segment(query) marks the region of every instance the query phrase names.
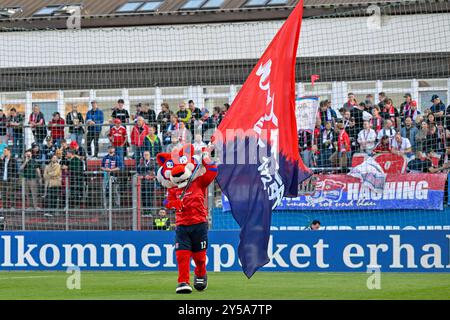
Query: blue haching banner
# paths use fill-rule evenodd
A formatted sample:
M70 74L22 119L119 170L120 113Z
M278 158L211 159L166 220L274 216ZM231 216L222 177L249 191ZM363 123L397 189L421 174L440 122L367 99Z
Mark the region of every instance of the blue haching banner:
M311 195L304 195L294 198L283 198L281 202L275 210L341 210L369 210L392 209L420 209L443 210L445 184L447 178L447 174L424 174L388 174L382 190L374 190L364 184L357 178L347 175L319 175L317 185L316 192ZM227 198L223 196L222 201L223 211L230 211L230 206Z
M364 272L375 269L388 272L450 272L450 230L445 231L274 231L270 233L268 249L269 262L263 267L261 271L285 271ZM168 271L176 271L174 231L149 231L145 232L121 231L37 231L35 232L5 232L0 235L0 270L65 270L69 268L78 267L82 270L98 270L131 271L135 270ZM207 266L208 271L241 271L238 255L239 231L210 231Z

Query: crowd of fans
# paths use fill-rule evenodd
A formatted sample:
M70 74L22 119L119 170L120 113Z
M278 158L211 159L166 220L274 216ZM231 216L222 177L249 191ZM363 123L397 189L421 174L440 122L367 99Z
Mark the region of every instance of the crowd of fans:
M320 102L314 130L299 130L299 149L302 158L307 167L318 168L341 168L344 172L351 165L352 157L359 152L371 156L381 153L393 153L405 156L408 163L408 170L418 172L438 172L449 168L448 159L450 152L450 106L446 107L437 95L433 95L429 107L421 113L418 109L417 103L408 92L404 96L404 101L397 109L392 100L384 92L380 92L376 102L373 95L367 95L364 102L358 102L354 93L348 93L348 100L339 110L340 118L332 108L330 101L326 100ZM434 164L433 158L439 158L438 165Z
M154 207L159 205L154 197L155 191L159 187L155 178L156 167L155 158L158 153L164 151L169 152L187 142L192 142L197 152L208 144L212 132L219 124L230 106L226 104L222 107L214 107L212 116L207 109L200 110L192 100L180 103L176 112L172 112L167 103L161 103L161 111L158 115L147 105L137 104L135 114L130 116L130 112L124 108L124 99L119 99L113 108L110 119L105 119L104 111L99 108L96 101L92 101L90 110L84 116L74 104L71 111L63 118L60 113L54 112L51 119L47 119L36 104L27 120L13 108L7 113L0 108L0 168L2 175L0 182L0 194L2 201L2 208L15 208L17 191L21 189L20 176L24 179L25 194L30 207L39 211L43 205L48 209L62 209L65 205L65 184L70 185L69 206L73 208L81 208L86 198L86 172L88 167L87 160L101 159L100 169L103 173L103 188L100 199L105 209L112 204L120 208L123 182L123 176L130 172L137 172L142 178L142 207ZM107 154L99 158L99 141L103 132L109 138ZM30 149L24 150L24 128L30 128L33 136L33 141ZM125 170L126 159L134 159L133 165ZM51 216L51 212L45 214Z

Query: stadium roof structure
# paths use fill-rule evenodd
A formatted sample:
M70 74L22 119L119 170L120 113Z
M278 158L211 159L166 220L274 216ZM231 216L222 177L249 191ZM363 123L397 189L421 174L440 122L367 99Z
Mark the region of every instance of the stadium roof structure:
M82 20L80 25L84 28L136 26L226 22L285 19L299 0L112 0L106 1L100 0L0 0L0 29L16 28L21 29L62 29L66 28L67 17L77 11L81 13ZM304 17L316 17L340 14L356 8L365 8L371 5L377 5L396 4L415 1L393 0L305 0ZM436 0L435 10L440 13L446 6L440 6L438 0ZM415 13L421 13L420 1L417 1L418 5L413 9ZM431 7L427 6L427 13Z

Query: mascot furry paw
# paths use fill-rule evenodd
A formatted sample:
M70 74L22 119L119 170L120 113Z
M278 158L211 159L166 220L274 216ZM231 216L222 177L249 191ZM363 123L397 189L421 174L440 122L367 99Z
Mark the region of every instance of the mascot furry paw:
M190 143L171 153L159 153L156 158L160 167L157 173L157 179L164 187L168 188L167 197L164 203L167 208L176 210L176 257L178 265L178 285L175 293L191 293L192 289L190 285L190 262L192 257L195 263L194 278L194 288L201 291L207 288L206 260L206 251L208 243L208 212L205 202L208 187L213 181L217 174L217 167L211 160L206 150L200 155L194 155L194 148Z

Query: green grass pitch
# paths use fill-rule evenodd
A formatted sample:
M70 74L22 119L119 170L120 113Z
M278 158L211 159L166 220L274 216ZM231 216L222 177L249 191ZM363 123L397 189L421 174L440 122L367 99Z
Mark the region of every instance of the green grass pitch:
M293 273L257 272L253 278L249 280L240 272L209 273L209 288L203 292L194 292L189 295L175 295L176 272L81 272L81 290L67 290L66 282L70 274L63 272L43 272L0 272L0 299L152 299L165 299L169 300L180 299L200 299L204 300L225 299L333 299L450 299L450 274L440 273L431 274L407 273L381 273L381 290L369 290L366 284L369 274L361 273Z

